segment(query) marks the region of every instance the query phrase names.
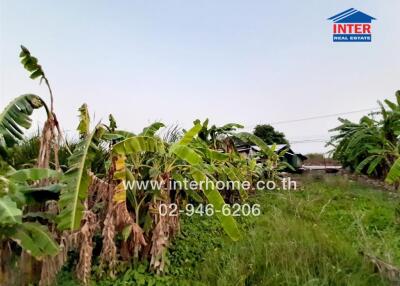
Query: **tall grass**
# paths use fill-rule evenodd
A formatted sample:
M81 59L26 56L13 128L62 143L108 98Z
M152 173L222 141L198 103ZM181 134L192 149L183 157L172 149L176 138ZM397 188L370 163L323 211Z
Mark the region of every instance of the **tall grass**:
M362 253L377 255L386 260L390 259L395 260L399 253L399 233L395 225L395 209L398 199L360 186L337 178L332 180L317 182L308 181L303 192L295 193L264 193L257 200L264 204L264 215L253 219L254 225L244 240L238 243L229 245L221 252L211 255L200 267L199 278L207 285L371 285L387 285L391 283L376 271L374 265L364 257Z

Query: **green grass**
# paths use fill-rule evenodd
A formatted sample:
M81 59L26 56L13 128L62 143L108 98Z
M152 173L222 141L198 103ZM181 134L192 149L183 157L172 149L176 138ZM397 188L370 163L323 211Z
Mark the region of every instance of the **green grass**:
M302 177L302 190L295 192L260 192L249 202L262 204L262 214L257 217L240 217L238 220L245 236L240 242L233 242L228 239L220 227L217 219L197 216L183 218L181 233L172 244L168 254L167 274L159 278L147 272L146 265L124 269L116 280L95 281L93 285L113 286L126 285L277 285L391 285L390 281L376 271L374 266L362 253L375 256L394 265L400 265L400 234L398 206L400 201L397 195L378 191L347 180L338 176L312 178Z
M368 253L396 265L400 265L400 233L397 222L396 209L399 203L399 199L387 193L382 193L336 177L328 177L323 181L307 180L303 183L304 190L297 192L276 193L278 192L260 193L255 200L264 206L263 215L257 218L252 218L254 226L242 242L225 245L222 251L211 256L199 267L199 277L207 285L389 285L390 282L377 273L372 265L361 253Z

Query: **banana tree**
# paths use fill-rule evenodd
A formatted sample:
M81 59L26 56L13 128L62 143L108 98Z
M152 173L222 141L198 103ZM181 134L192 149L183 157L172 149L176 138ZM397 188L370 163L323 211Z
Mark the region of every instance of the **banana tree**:
M397 159L392 166L386 178L386 182L391 183L399 183L400 181L400 159Z
M60 213L57 218L58 222L58 228L61 230L76 230L80 228L82 217L83 219L84 207L84 201L87 199L88 191L91 181L90 170L91 172L91 164L95 156L95 152L99 149L97 144L105 130L102 125L97 125L93 131L77 144L72 155L69 159L69 170L64 174L63 181L66 185L65 189L61 192L59 203L60 209Z
M138 217L141 213L138 208L146 209L152 213L154 211L151 218L153 227L148 240L153 241L161 240L165 242L162 247L158 244L152 244L151 253L151 264L157 270L162 271L163 265L162 254L170 238L170 234L174 232L177 225L176 221L170 218L162 218L158 213L158 207L161 202L170 203L178 197L176 191L178 190L171 189L169 183L173 178L178 179L184 176L199 183L207 178L212 180L213 178L209 171L208 167L200 151L195 149L191 144L202 128L201 124L195 124L195 126L186 132L179 141L170 145L162 141L156 136L144 136L149 134L144 132L140 135L128 138L118 143L113 146L113 152L121 158L126 158L126 165L129 170L129 177L136 181L145 180L159 181L161 189L157 191L149 190L128 189L126 194L121 197L127 197L131 206L135 209L136 223L141 221ZM227 233L232 239L237 240L240 236L238 229L235 222L232 217L226 217L221 214L218 217ZM216 210L220 209L224 203L223 198L217 190L204 188L202 190L204 195ZM142 221L141 226L145 227L148 223L149 217L146 212L142 214L146 219ZM221 211L215 213L221 213Z
M400 180L400 91L396 91L396 104L388 100L385 100L385 103L389 106L390 110L388 113L383 107L382 109L384 120L383 128L387 134L388 133L393 142L397 142L393 149L394 156L392 157L397 158L394 162L390 169L389 173L387 174L386 181L389 183L394 183L399 184Z
M208 127L209 121L207 118L202 124L202 128L199 132L198 137L209 145L212 149L216 149L221 148L228 152L233 146L233 141L229 139L231 139L231 135L239 129L241 129L245 126L235 123L229 123L219 127L215 125ZM196 120L193 124L200 124L200 120Z
M178 158L187 163L187 165L180 168L188 168L190 171L193 179L199 183L204 182L208 179L213 180L213 176L204 159L195 149L191 148L190 144L203 127L198 122L186 133L181 140L169 147L169 154L173 154ZM222 207L224 203L224 200L220 193L214 188L207 185L202 190L209 203L213 205L218 219L220 220L222 226L226 232L233 240L237 240L241 237L235 221L232 216L226 216L222 214ZM171 169L180 165L179 161L176 166L171 166ZM217 156L215 152L210 152L208 153Z
M60 173L47 169L36 168L15 170L10 166L7 171L0 172L0 239L1 249L0 251L1 269L8 269L11 271L11 264L10 262L15 254L9 252L8 249L15 249L12 242L18 245L37 260L41 260L45 258L55 256L59 251L59 247L52 235L48 230L47 223L53 221L52 215L44 212L34 213L24 211L27 205L32 205L39 198L43 198L47 192L54 193L58 193L61 187L58 185L50 185L43 187L37 186L31 183L51 178L56 179L60 177ZM24 279L20 276L16 276L9 272L0 274L0 283L6 285L9 283L20 283L19 279ZM19 261L18 267L23 267ZM46 225L41 223L46 221Z
M12 239L15 237L23 239L16 242L25 248L35 257L39 258L44 255L56 253L55 243L49 239L45 239L46 242L43 245L37 244L30 245L29 237L20 232L24 230L23 214L22 212L27 203L40 199L36 194L44 192L58 193L63 186L56 184L43 187L32 185L32 182L39 181L43 179L53 178L60 178L60 173L50 169L32 168L31 169L11 170L0 175L1 186L0 197L0 224L1 226L0 235L9 235ZM31 231L35 231L36 224L29 223ZM27 213L24 218L29 218L31 214ZM44 235L48 232L39 232Z
M390 168L399 156L400 146L398 137L400 134L400 92L396 92L396 103L386 100L382 103L378 102L381 108L378 113L374 113L369 116L362 117L359 123L353 123L348 120L343 119L339 119L342 124L331 131L339 133L331 137L329 144L335 147L333 157L341 161L344 166L348 166L357 172L363 172L369 175L374 175L379 177L387 175ZM378 114L381 118L374 119Z
M32 121L30 117L35 109L39 109L44 107L48 113L48 109L44 101L39 96L32 94L26 94L18 97L11 101L5 108L0 115L0 154L5 159L9 158L9 148L21 142L24 138L23 133L24 133L23 129L28 129L32 126Z
M53 158L55 169L60 170L60 166L58 154L59 146L62 140L64 140L54 109L54 96L48 79L44 72L42 66L38 63L38 59L32 55L26 47L21 46L20 58L22 66L29 72L31 80L40 79L40 83L44 82L48 89L50 97L50 108L46 107L47 115L47 119L42 130L39 153L37 162L37 166L43 168L49 168L51 158ZM68 150L67 143L65 145Z

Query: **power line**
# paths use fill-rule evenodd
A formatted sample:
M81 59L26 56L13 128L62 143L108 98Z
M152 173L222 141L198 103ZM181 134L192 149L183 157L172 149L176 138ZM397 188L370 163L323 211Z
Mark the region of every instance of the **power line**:
M325 143L330 140L328 139L309 139L307 140L290 141L289 139L289 143L291 144L295 144L310 143Z
M311 120L319 119L324 118L334 117L342 115L346 115L350 114L363 112L376 110L380 108L374 107L376 108L363 109L345 112L330 114L315 116L302 118L289 120L279 121L268 123L271 125L284 124L296 122ZM256 125L252 125L247 128L253 127L257 126Z

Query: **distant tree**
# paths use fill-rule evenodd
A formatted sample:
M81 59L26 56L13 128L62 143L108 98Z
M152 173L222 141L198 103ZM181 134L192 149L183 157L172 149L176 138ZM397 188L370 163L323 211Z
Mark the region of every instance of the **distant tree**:
M286 138L285 137L284 133L275 130L271 125L267 124L263 124L261 125L257 125L254 129L253 134L257 136L263 140L265 142L270 145L275 143L278 144L288 144L288 142Z

